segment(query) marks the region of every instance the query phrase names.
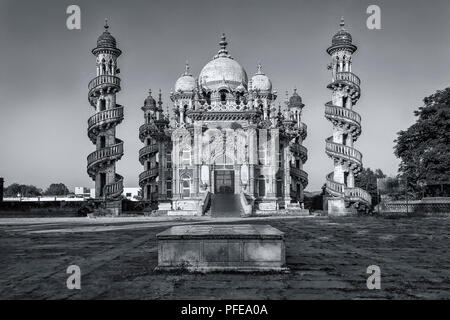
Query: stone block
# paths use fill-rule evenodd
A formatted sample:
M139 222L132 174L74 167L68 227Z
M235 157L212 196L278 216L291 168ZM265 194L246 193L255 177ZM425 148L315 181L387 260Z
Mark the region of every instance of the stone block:
M265 271L287 271L285 264L285 252L284 233L268 225L189 225L187 226L175 226L157 235L158 243L158 265L157 270L169 270L184 269L188 271L235 271L242 272Z

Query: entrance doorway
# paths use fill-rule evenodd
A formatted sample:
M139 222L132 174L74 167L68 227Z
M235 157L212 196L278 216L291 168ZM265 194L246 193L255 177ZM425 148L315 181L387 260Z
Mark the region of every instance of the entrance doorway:
M232 170L216 170L215 173L215 193L218 194L234 194L234 171Z

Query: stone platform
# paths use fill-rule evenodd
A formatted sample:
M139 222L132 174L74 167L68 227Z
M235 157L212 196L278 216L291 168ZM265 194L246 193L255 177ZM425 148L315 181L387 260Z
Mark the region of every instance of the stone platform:
M265 271L286 271L285 260L285 250L284 233L268 225L189 225L185 226L175 226L157 234L158 244L158 265L156 270L177 270L181 269L204 272L211 271L233 271L242 272Z

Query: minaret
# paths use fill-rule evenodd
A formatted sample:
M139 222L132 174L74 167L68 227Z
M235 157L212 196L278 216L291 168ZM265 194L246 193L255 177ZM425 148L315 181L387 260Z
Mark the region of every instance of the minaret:
M286 126L290 126L290 132L291 132L289 144L290 148L290 156L286 158L290 161L290 189L292 190L290 195L293 199L294 203L304 204L304 190L308 184L308 174L303 170L303 166L308 158L307 148L302 145L307 136L307 128L306 124L302 122L302 111L305 106L295 87L294 91L287 104L288 109L289 121L285 123Z
M117 48L116 41L114 37L108 31L109 27L106 21L104 31L97 40L97 46L92 51L96 58L96 77L89 82L88 89L88 98L91 105L95 110L95 114L88 119L88 135L91 140L96 146L96 151L92 152L87 158L87 171L89 175L95 182L95 195L96 199L105 199L109 201L107 207L113 214L120 214L121 206L119 199L123 191L123 177L116 173L116 161L122 157L123 153L123 143L120 139L116 138L116 127L123 119L123 106L116 103L116 93L120 91L120 78L116 75L120 72L117 63L117 59L121 54L121 50Z
M151 90L149 90L149 96L144 100L144 105L141 109L144 111L144 124L140 129L139 135L141 142L143 142L145 146L139 150L139 161L144 167L144 171L139 176L139 184L143 191L143 199L147 201L155 200L156 195L158 170L157 161L158 146L156 137L157 129L155 125L155 121L157 118L159 113L157 104L155 100L152 96Z
M326 50L332 60L328 67L332 71L331 83L326 87L332 91L331 96L332 100L325 105L325 117L333 124L333 135L326 139L326 153L334 161L334 171L327 175L326 188L327 193L331 196L328 200L328 211L330 215L343 215L353 213L357 210L367 209L371 202L371 198L368 192L355 186L355 177L362 169L362 154L353 145L361 133L361 116L353 110L360 97L360 79L352 71L352 56L357 48L352 42L352 37L345 27L344 19L341 18L340 29L332 38L332 45Z

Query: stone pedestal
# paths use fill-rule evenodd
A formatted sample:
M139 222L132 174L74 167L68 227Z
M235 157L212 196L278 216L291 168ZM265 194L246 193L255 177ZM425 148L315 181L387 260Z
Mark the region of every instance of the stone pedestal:
M354 215L355 213L351 208L347 208L345 202L344 198L336 197L331 197L326 200L327 201L328 215L331 216L345 216Z
M158 263L157 270L175 270L179 269L204 272L213 271L237 271L242 272L265 271L287 271L285 264L285 252L284 233L268 225L189 225L187 226L175 226L157 235L158 243Z

